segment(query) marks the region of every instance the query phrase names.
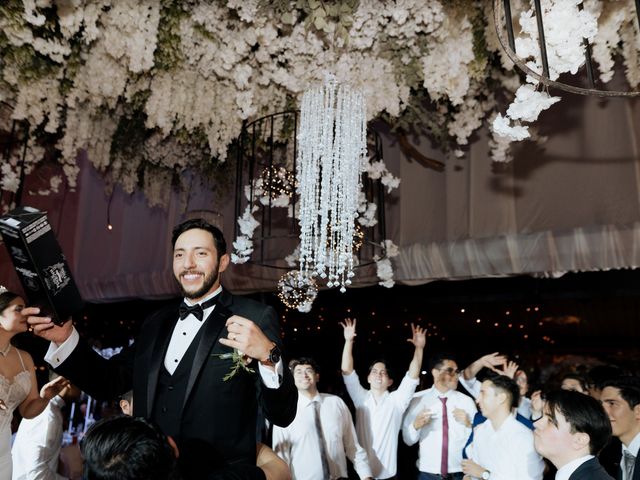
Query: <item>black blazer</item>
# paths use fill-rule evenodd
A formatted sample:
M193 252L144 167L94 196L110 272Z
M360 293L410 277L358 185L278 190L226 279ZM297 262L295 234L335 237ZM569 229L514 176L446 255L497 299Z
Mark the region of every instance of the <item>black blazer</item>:
M595 457L580 465L572 474L569 478L569 480L614 480L599 463L598 459Z
M279 323L274 310L270 307L246 298L234 296L224 289L216 307L205 323L190 374L180 416L180 432L177 437L181 463L206 462L207 468L213 465L255 464L256 422L257 408L259 404L266 417L275 424L284 427L290 424L295 416L297 405L297 392L289 368L284 368L281 386L276 390L263 387L256 363L252 364L256 372L252 374L242 372L226 382L222 378L231 370L232 359L220 359L219 354L229 353L233 350L219 343L218 339L227 335L225 320L234 314L248 318L255 322L272 341L281 346ZM151 418L159 373L163 367L164 356L175 324L178 318L178 302L151 315L144 323L134 344L108 360L102 359L82 339L70 356L56 370L91 395L99 399L111 399L133 388L134 415Z
M638 455L636 455L634 471L632 480L640 480L640 452L638 452ZM621 459L618 468L617 476L617 480L622 480L622 462ZM622 455L623 454L620 454L620 459Z

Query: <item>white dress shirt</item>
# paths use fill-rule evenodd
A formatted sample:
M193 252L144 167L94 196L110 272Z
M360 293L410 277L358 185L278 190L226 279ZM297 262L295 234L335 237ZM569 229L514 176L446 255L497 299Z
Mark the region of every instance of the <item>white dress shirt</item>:
M461 472L462 450L471 432L470 428L456 420L453 415L453 411L457 408L465 410L471 423L477 410L474 402L470 397L460 392L452 390L443 393L433 387L415 394L404 417L402 431L404 441L408 445L412 445L419 441L419 448L418 469L422 472L437 474L441 474L441 466L443 431L442 402L439 398L446 397L447 416L449 429L448 434L448 473ZM418 430L414 428L413 423L417 415L425 409L429 409L433 415L429 423Z
M475 376L468 380L464 378L463 374L459 374L459 380L460 384L471 394L474 399L477 399L480 393L481 383ZM524 396L520 396L519 404L517 409L517 413L528 420L531 420L532 416L531 405L531 400Z
M622 471L622 480L632 480L627 478L626 477L626 468L624 454L625 451L629 452L632 455L637 458L640 451L640 433L638 433L630 443L628 447L622 443L622 453L623 455L620 462L620 467Z
M491 421L487 420L475 428L473 442L467 447L466 451L470 459L487 470L491 471L491 480L538 480L542 479L544 468L544 462L534 449L534 442L533 431L517 420L513 414L507 417L498 430L495 430Z
M358 442L351 415L344 401L338 396L320 393L311 399L301 393L298 397L297 411L294 421L287 427L273 426L273 449L290 467L293 480L330 480L323 477L321 450L315 422L315 402L320 402L320 421L326 445L327 458L332 479L348 476L346 456L353 462L355 470L361 478L372 477L365 451Z
M203 326L214 309L214 305L203 310L203 321L198 320L192 313L183 320L178 320L174 328L164 360L164 366L170 374L174 373L199 330ZM68 358L79 342L79 335L74 326L71 336L59 346L51 342L44 359L55 369ZM281 359L275 366L275 371L258 363L258 369L264 385L268 388L275 389L279 387L283 369L283 364ZM216 291L206 297L199 303L203 303L223 292L220 286ZM185 303L192 305L189 299L184 299Z
M397 467L398 434L401 428L403 415L420 380L410 378L408 374L404 376L397 390L390 392L385 392L377 401L371 391L362 387L357 373L353 371L350 375L343 375L344 383L356 409L356 429L359 442L366 449L373 477L381 480L395 476Z
M577 458L561 467L556 473L555 480L568 480L575 470L583 464L595 456L591 455L587 455L582 457Z
M12 480L62 480L66 478L57 474L59 456L61 447L63 431L63 420L61 409L65 404L64 400L56 395L42 412L32 419L22 419L18 428L11 452L13 464Z

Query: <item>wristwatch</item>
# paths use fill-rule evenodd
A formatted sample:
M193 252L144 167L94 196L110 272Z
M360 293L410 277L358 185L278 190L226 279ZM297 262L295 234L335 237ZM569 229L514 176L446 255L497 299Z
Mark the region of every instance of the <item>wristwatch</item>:
M486 470L484 470L481 476L482 480L489 480L490 478L490 471Z
M278 363L280 361L281 357L281 352L278 346L274 342L272 349L271 349L267 358L267 362L268 362L274 365Z

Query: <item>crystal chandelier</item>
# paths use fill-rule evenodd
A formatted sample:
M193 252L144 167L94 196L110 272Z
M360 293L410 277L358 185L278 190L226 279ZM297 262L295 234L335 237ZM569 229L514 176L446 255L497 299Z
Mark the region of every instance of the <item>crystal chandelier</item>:
M358 212L358 197L362 186L361 179L362 165L366 157L366 110L363 94L345 85L339 85L333 77L329 77L322 86L312 88L305 92L302 98L298 143L296 176L300 198L300 271L304 276L326 278L328 288L340 286L341 291L345 291L353 276L355 222Z

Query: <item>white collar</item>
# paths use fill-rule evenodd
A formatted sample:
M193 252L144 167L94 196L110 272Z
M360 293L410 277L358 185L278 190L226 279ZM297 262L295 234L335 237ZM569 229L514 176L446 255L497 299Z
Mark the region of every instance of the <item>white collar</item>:
M575 459L562 466L556 473L555 480L568 480L569 478L578 467L589 460L595 457L592 455L587 455Z
M196 305L197 304L201 304L213 298L218 295L223 291L222 286L219 286L216 290L204 298L200 301L195 303L193 303L190 299L186 298L183 299L186 304L190 306Z
M633 439L630 443L628 447L623 444L622 445L622 452L627 451L633 455L637 457L640 452L640 433L638 433Z

